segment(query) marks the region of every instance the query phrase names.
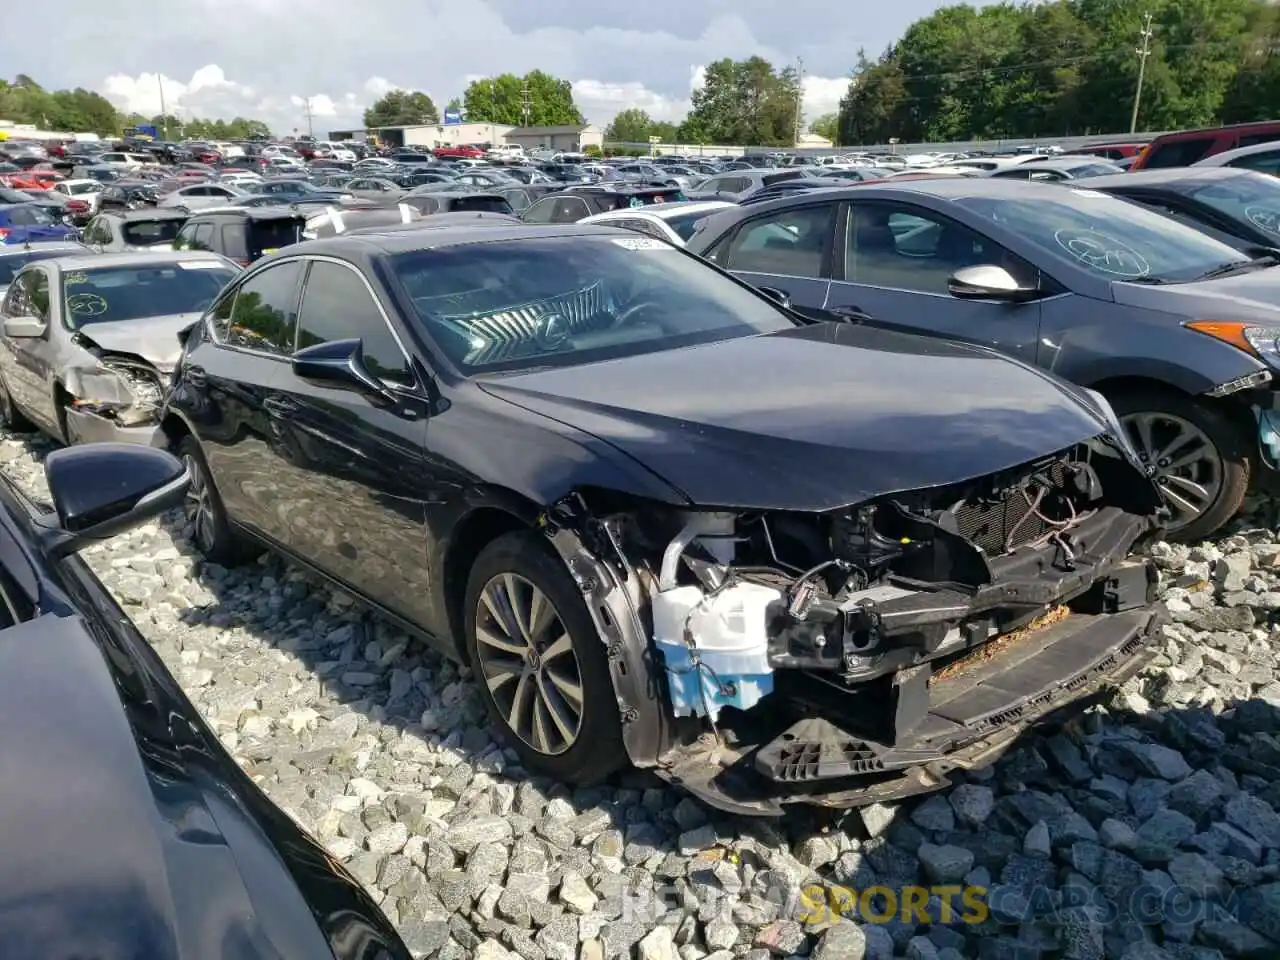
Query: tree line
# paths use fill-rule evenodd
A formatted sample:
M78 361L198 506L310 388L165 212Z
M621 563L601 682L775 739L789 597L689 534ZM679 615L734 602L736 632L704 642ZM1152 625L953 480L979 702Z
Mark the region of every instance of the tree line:
M1264 0L1050 0L1046 2L1002 3L977 9L968 5L948 6L912 24L901 39L873 61L862 51L836 118L827 118L839 143L847 145L883 143L894 137L906 142L1047 137L1129 131L1144 46L1148 49L1136 124L1137 131L1167 130L1270 118L1280 93L1280 7ZM1143 39L1147 14L1152 28L1149 43Z

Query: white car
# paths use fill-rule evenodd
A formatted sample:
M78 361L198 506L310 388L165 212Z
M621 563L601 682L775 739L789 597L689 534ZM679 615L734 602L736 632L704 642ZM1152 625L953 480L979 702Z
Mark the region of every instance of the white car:
M697 223L708 216L735 205L726 201L678 201L633 208L623 208L589 216L578 222L584 224L600 224L618 227L629 230L682 247L693 234Z
M231 185L216 183L201 183L176 189L164 196L156 206L164 208L177 208L191 210L224 205L229 201L244 196L245 192Z
M136 169L146 166L158 166L157 161L152 157L137 154L122 152L104 152L97 160L98 164L121 169Z
M486 157L491 160L521 161L525 159L525 152L523 146L519 144L498 144L486 150Z

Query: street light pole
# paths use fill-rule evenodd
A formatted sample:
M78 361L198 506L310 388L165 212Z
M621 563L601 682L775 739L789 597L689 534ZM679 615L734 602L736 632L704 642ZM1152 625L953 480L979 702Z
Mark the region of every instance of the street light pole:
M1133 105L1131 120L1130 133L1135 133L1137 124L1140 102L1145 75L1145 66L1150 53L1150 41L1153 35L1152 22L1152 15L1149 11L1144 18L1144 28L1142 33L1143 45L1137 50L1140 60L1140 65Z
M165 104L162 73L157 72L157 81L159 92L161 114L162 134L162 139L168 141L168 136L167 113Z

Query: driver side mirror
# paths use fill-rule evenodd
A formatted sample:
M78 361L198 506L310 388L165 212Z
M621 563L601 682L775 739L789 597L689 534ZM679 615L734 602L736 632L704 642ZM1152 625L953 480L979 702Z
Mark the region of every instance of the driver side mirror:
M298 351L293 355L291 364L294 374L303 379L334 387L357 390L374 399L387 403L396 403L397 396L367 369L362 356L362 343L358 337L316 344Z
M181 461L167 451L143 445L124 443L92 443L54 450L45 458L44 469L55 511L34 521L41 547L55 560L128 530L183 504L191 480Z
M1038 288L1022 286L1008 270L997 265L984 264L960 269L948 280L948 291L954 297L961 299L990 299L1014 302L1026 302L1039 296Z
M5 337L13 339L31 339L43 337L47 328L47 324L34 317L28 316L6 318L3 324L3 332Z

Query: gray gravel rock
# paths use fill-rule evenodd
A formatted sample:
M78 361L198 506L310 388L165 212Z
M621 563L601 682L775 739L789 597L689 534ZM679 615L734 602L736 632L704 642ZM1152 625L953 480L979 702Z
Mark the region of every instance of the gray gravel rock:
M1074 960L1207 960L1280 955L1280 537L1254 505L1213 543L1153 546L1170 615L1152 661L1106 704L1056 732L1026 733L994 768L963 774L949 791L832 818L800 811L777 824L734 819L638 776L582 791L526 776L514 752L493 740L469 672L443 659L312 576L268 556L231 570L201 561L177 521L153 522L85 551L83 558L124 605L230 753L276 802L316 836L387 912L415 956L449 960L735 960L808 955L812 960L1017 960L1065 956ZM866 923L855 914L802 925L798 893L813 884L869 886L956 883L987 887L991 916L979 924L943 921L940 898L929 901L930 922ZM40 463L50 443L0 434L0 468L36 499L46 499ZM1142 902L1142 894L1179 907L1154 917L1099 917L1095 903Z

